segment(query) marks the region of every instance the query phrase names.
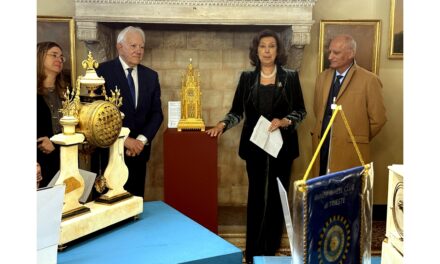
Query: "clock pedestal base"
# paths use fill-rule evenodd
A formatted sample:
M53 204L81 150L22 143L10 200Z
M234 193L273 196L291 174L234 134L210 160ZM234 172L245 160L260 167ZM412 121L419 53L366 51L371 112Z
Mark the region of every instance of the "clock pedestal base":
M381 264L403 264L403 256L386 238L382 243L382 245Z
M205 127L204 123L202 119L188 118L189 119L181 120L179 121L177 129L179 132L183 130L196 130L205 131Z
M61 223L61 230L59 244L59 248L63 248L65 244L79 238L119 222L132 217L136 217L143 212L143 198L136 196L132 197L110 205L100 203L92 202L87 203L86 206L90 208L90 212L82 215L64 220Z

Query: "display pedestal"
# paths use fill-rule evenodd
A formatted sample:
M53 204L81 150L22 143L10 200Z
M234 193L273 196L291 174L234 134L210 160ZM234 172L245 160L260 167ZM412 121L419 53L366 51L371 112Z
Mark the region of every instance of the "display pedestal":
M85 205L90 209L90 213L81 215L61 221L61 230L59 244L58 243L59 249L63 249L66 243L87 235L104 228L129 218L132 217L136 217L143 213L143 198L136 196L130 198L111 205L107 205L94 202L90 202Z
M164 201L171 206L216 234L218 230L217 211L217 138L213 138L204 132L198 131L186 131L178 132L177 129L168 128L164 134Z
M382 243L381 263L382 264L399 264L404 263L403 256L389 241L390 240L385 239Z

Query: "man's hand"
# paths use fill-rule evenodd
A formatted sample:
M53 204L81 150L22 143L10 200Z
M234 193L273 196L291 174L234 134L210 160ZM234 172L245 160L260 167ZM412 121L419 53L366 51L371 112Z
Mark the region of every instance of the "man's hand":
M50 154L51 152L55 150L55 147L48 137L41 137L37 139L37 144L38 142L37 148L41 151L46 154Z
M37 161L36 176L37 180L36 178L37 188L38 188L40 183L43 178L42 177L40 164Z
M144 147L144 145L142 141L129 137L128 136L124 143L125 148L127 148L125 153L127 154L125 155L132 157L136 156L140 154Z

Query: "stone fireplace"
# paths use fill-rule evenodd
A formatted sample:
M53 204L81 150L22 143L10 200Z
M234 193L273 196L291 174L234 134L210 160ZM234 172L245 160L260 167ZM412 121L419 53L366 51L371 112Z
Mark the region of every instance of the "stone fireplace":
M77 39L84 42L87 48L92 51L95 59L100 62L114 58L116 54L115 44L117 35L121 29L128 25L140 26L146 34L145 53L142 63L158 72L162 93L162 106L165 118L162 126L153 142L152 155L149 164L145 200L163 200L163 133L167 127L168 117L167 102L180 100L179 96L182 74L185 70L191 57L194 68L200 71L202 98L202 117L207 126L213 126L226 114L230 107L240 72L251 68L248 57L249 47L252 37L262 29L269 28L279 33L288 51L289 59L287 67L293 69L300 69L304 46L310 43L310 29L313 24L312 13L316 0L219 0L215 1L205 0L191 0L186 1L166 0L75 0L75 15ZM219 205L243 206L247 203L247 177L244 163L238 156L238 145L242 124L223 134L218 144L218 199Z

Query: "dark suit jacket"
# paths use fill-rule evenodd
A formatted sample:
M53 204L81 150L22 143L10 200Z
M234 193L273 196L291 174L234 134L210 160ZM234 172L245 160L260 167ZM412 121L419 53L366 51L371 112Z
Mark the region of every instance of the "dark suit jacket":
M96 70L98 76L104 77L107 96L111 96L110 91L114 91L117 85L123 99L120 109L125 115L122 126L130 128L130 137L135 138L140 134L144 135L148 140L149 144L143 147L148 161L151 149L151 144L163 120L163 116L160 98L161 94L159 81L157 72L140 64L137 66L138 84L138 103L136 109L130 93L126 76L123 68L118 57L116 59L102 63L99 66Z
M283 145L277 158L293 159L299 156L298 139L297 132L295 128L295 123L299 123L305 117L306 113L300 84L297 72L278 67L277 71L276 84L278 89L282 89L282 95L278 101L273 103L275 107L272 116L266 117L269 121L275 118L281 119L293 113L298 117L298 120L294 120L294 123L286 129L280 129L283 140ZM230 112L238 116L245 116L243 128L240 141L239 152L240 157L245 160L252 156L257 152L262 151L257 146L249 140L260 115L257 109L256 103L253 99L252 93L259 87L260 79L258 70L254 71L247 71L242 73L238 85Z

